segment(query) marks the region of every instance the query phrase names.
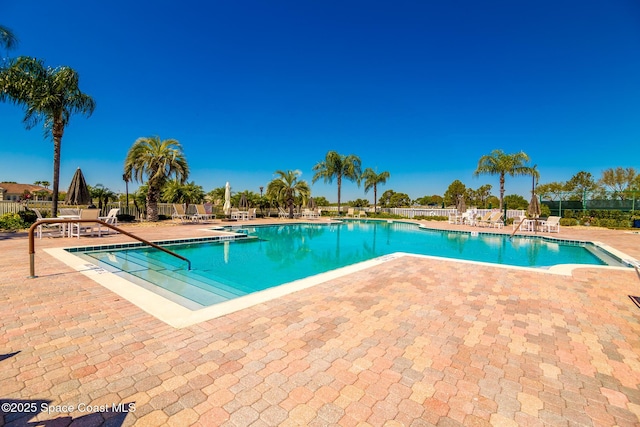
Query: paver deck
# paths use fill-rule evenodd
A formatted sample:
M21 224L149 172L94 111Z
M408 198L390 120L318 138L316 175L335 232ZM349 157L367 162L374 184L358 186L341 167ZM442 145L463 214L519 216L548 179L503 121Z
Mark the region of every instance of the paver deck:
M408 425L469 425L632 426L640 423L640 312L627 295L640 295L640 278L634 270L579 268L569 276L456 262L404 257L215 319L181 329L172 328L43 252L41 248L77 245L70 239L43 239L36 242L36 279L28 279L27 240L23 233L0 235L0 377L1 425L190 425L266 426L285 425ZM640 235L622 231L562 228L561 237L601 241L640 260ZM127 228L147 239L207 235L200 225ZM99 242L129 241L125 236L100 237ZM78 244L93 244L98 238L83 237ZM453 225L430 223L436 227L462 229Z

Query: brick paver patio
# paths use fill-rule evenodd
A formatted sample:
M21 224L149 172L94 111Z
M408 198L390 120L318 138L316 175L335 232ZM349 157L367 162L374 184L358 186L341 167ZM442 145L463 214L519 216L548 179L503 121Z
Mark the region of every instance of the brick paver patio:
M467 425L634 426L640 423L640 312L627 295L640 295L640 278L635 271L588 268L575 269L572 276L446 261L405 257L212 320L181 329L172 328L43 252L41 248L93 244L98 238L44 239L36 242L36 279L28 279L27 240L23 233L0 235L0 304L3 324L0 328L0 425L201 425L256 426L301 425L444 426ZM622 231L564 229L560 236L602 241L640 260L640 235ZM128 229L149 239L206 235L199 225L135 227ZM113 234L98 241L108 243L129 240ZM436 227L461 227L438 223Z

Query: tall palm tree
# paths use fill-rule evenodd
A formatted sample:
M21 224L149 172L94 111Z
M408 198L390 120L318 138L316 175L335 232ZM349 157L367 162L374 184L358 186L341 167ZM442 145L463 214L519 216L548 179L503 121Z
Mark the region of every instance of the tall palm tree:
M500 189L499 206L502 211L505 188L505 176L508 175L512 176L532 175L532 168L526 165L529 160L529 156L523 152L511 154L507 154L499 150L493 150L490 154L482 156L479 160L477 169L474 173L475 177L481 174L499 175L500 179Z
M17 38L10 29L4 26L0 25L0 47L7 49L14 49L18 42Z
M361 175L361 161L359 157L353 154L346 156L333 151L329 151L324 160L316 164L313 168L315 172L312 181L313 184L321 178L327 183L332 183L334 178L336 179L338 188L338 212L340 215L341 194L342 178L357 182L358 186L360 185Z
M294 218L294 202L296 195L302 196L305 200L310 194L310 189L306 181L298 179L301 174L301 172L297 170L293 171L289 170L287 171L277 170L275 173L276 177L267 185L267 196L271 197L279 203L279 204L287 206L289 210L289 218Z
M129 150L125 161L124 172L139 182L143 181L146 174L148 188L146 200L147 210L147 219L154 222L158 221L158 203L160 196L160 192L165 183L173 176L183 184L189 176L189 168L180 143L173 139L162 140L157 136L152 137L142 137L137 139Z
M366 194L372 187L374 191L374 213L378 212L377 211L377 184L385 184L390 175L389 171L385 171L378 174L371 168L366 168L362 175L362 179L364 180L364 190Z
M25 116L23 120L27 129L31 129L42 120L46 132L52 136L54 145L53 166L52 211L53 216L57 215L60 164L61 142L64 131L72 115L78 113L90 116L95 108L95 101L88 95L81 92L79 88L79 76L76 71L68 67L61 67L55 68L45 67L44 62L34 58L21 57L9 61L9 66L0 70L0 101L10 101L15 104L23 106L25 110Z

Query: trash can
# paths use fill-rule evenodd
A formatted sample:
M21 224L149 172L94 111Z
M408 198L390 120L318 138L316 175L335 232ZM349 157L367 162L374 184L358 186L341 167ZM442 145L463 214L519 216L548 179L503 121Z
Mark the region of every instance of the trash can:
M633 222L633 228L640 228L640 219L634 219Z

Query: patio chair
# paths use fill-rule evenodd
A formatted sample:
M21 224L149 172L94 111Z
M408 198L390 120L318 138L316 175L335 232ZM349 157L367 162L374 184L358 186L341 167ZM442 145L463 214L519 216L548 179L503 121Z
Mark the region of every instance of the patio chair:
M498 211L494 211L488 213L478 221L478 225L485 227L483 226L491 227L493 223L497 220L497 218L502 216L502 213Z
M501 212L497 212L496 215L491 215L493 216L489 219L488 224L489 227L502 228L504 225L503 217L503 213Z
M58 223L42 223L37 226L36 230L36 234L39 239L42 239L43 231L48 231L52 237L56 235L56 234L60 237L64 236L65 229L64 224ZM44 218L38 208L31 208L32 211L34 211L37 217L36 223L44 219L53 219L51 218Z
M252 220L256 219L256 212L257 208L251 208L248 210L248 214L247 218L248 220Z
M359 218L367 218L367 214L366 211L362 210L360 210L358 214Z
M541 225L543 231L551 232L555 232L559 233L560 229L560 217L556 216L549 216L547 220Z
M189 215L186 214L184 207L182 204L173 204L173 209L172 218L173 220L180 219L183 223L188 221L191 219Z
M348 210L345 216L347 217L351 217L351 218L355 217L354 212L354 208L348 208Z
M97 231L98 236L101 236L101 225L98 223L71 223L70 237L76 237L79 239L81 235L85 236L89 235L94 236ZM100 209L82 209L80 212L79 219L86 220L94 219L95 220L99 220Z
M108 213L108 215L103 217L99 217L99 219L107 223L108 224L116 226L118 225L117 214L118 214L120 209L118 208L112 208ZM104 232L107 234L112 233L110 232L117 233L117 231L109 228Z
M278 207L278 218L289 218L289 213L282 208L283 207Z
M215 214L211 213L207 213L206 209L204 204L197 204L196 207L196 212L193 216L192 218L197 222L201 221L199 220L205 221L212 220L210 219L215 219Z

